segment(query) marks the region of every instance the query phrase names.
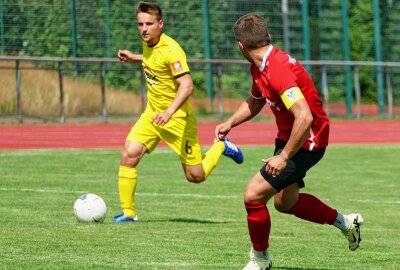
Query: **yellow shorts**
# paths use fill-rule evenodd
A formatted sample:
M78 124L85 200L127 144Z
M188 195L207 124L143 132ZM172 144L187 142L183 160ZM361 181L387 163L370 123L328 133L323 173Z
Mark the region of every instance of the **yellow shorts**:
M182 163L189 165L196 165L202 163L202 155L198 137L197 122L195 116L192 114L186 117L179 117L171 118L166 125L160 126L153 124L151 114L143 113L132 128L125 141L133 141L141 143L148 149L149 153L153 151L160 141L161 139L178 154Z

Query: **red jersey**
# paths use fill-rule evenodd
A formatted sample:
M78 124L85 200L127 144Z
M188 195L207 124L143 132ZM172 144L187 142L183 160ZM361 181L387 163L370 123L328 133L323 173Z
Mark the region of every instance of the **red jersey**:
M311 151L314 150L324 148L328 145L329 135L329 119L323 109L322 103L317 90L310 76L300 63L285 52L275 48L271 44L263 59L262 66L258 69L253 63L250 68L253 79L253 83L251 92L254 98L265 98L275 116L278 129L277 137L282 140L288 141L291 133L294 121L294 116L286 107L283 102L280 95L288 89L295 87L299 88L307 102L313 116L313 120L309 134L306 141L302 147Z

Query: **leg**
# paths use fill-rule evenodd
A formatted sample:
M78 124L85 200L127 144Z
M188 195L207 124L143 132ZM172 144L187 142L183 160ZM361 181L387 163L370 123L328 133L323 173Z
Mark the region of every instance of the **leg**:
M137 184L137 172L136 167L146 152L151 153L155 148L160 140L158 132L156 128L152 123L152 116L145 113L143 113L128 134L126 140L121 156L121 161L118 176L118 183L119 195L122 208L124 212L116 216L115 216L113 221L118 222L123 222L136 221L135 196L135 192Z
M279 211L285 213L292 214L299 218L316 223L323 224L333 224L335 221L338 214L336 210L327 205L321 201L316 197L310 194L304 193L299 193L299 188L297 183L294 183L281 191L275 196L274 200L275 208Z
M341 230L346 238L348 239L349 245L349 249L352 251L356 250L361 242L360 227L363 223L363 217L359 214L343 215L321 201L316 197L310 194L304 193L299 193L299 188L297 183L294 183L275 195L274 200L275 208L282 213L292 214L299 218L316 223L333 225Z
M204 155L202 159L202 164L190 165L183 163L182 164L185 175L188 181L195 183L199 183L203 181L208 177L218 164L220 158L223 153L225 147L223 142L215 142L212 146ZM201 155L200 151L197 155ZM199 150L194 149L198 152Z
M249 182L244 193L244 201L247 213L247 219L250 238L253 246L250 255L250 261L243 270L264 269L269 269L273 266L267 250L269 246L269 238L271 226L271 220L266 204L270 198L276 194L275 190L264 178L259 171Z
M269 245L269 234L271 226L271 222L268 210L266 204L268 201L276 192L272 186L263 178L259 172L251 179L246 187L244 194L244 201L247 213L248 213L247 219L250 237L253 244L254 250L259 251L263 251L267 249Z
M186 178L189 182L196 183L200 183L204 181L206 179L204 170L202 164L193 165L189 165L182 163L182 165Z
M288 162L286 167L279 176L274 178L264 173L264 177L279 191L274 198L274 204L276 209L281 212L292 214L300 218L317 223L324 224L324 223L333 224L337 215L337 211L322 202L314 196L304 193L299 193L299 189L305 185L303 179L306 175L306 172L321 160L325 152L325 149L321 149L313 152L301 148ZM286 142L276 141L276 145L275 154L280 152L280 150L285 146Z
M121 166L129 167L134 168L138 165L141 159L147 151L147 148L142 144L138 142L130 141L126 141L125 144L124 148L121 154Z
M121 155L121 162L118 175L118 187L120 199L121 206L123 213L115 217L114 221L118 222L127 221L135 221L136 217L135 200L135 194L137 183L137 172L136 167L147 150L145 146L140 143L136 142L127 141Z
M239 163L243 162L243 155L239 148L229 141L229 143L219 141L214 143L203 157L198 137L197 123L194 115L190 115L186 118L179 117L170 120L169 125L164 126L160 131L160 137L165 142L179 155L185 175L188 181L195 183L200 183L206 179L217 165L222 154L227 155Z
M271 269L272 263L267 251L271 224L270 218L267 209L265 205L270 198L275 197L275 208L282 210L287 210L292 208L298 200L298 196L299 186L296 179L302 179L305 175L305 171L300 170L305 166L298 166L294 160L289 160L286 167L279 176L272 176L267 173L267 164L265 164L257 174L252 178L247 187L245 193L245 203L248 216L248 225L253 247L250 253L250 261L243 270L251 270L260 269L264 270ZM276 156L282 150L286 143L282 141L276 140L276 147L274 153ZM300 161L309 162L314 160L304 158L299 158Z
M297 203L299 196L299 187L298 183L294 183L287 187L282 190L274 196L274 205L275 207L279 212L286 213Z

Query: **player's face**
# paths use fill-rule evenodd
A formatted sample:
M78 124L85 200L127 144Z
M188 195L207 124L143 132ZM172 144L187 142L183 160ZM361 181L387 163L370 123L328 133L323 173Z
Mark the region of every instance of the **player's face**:
M159 40L162 33L163 24L163 20L157 20L157 19L156 15L147 13L138 13L137 16L138 26L139 32L143 40L144 41L150 46L157 44Z

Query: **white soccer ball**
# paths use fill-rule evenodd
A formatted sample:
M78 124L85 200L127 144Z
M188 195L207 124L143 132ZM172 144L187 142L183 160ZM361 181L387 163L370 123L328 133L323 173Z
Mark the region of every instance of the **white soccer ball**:
M75 202L74 205L74 213L76 217L79 221L86 222L93 222L98 223L103 222L106 216L107 211L107 207L103 199L99 196L95 194L90 193L81 195Z

